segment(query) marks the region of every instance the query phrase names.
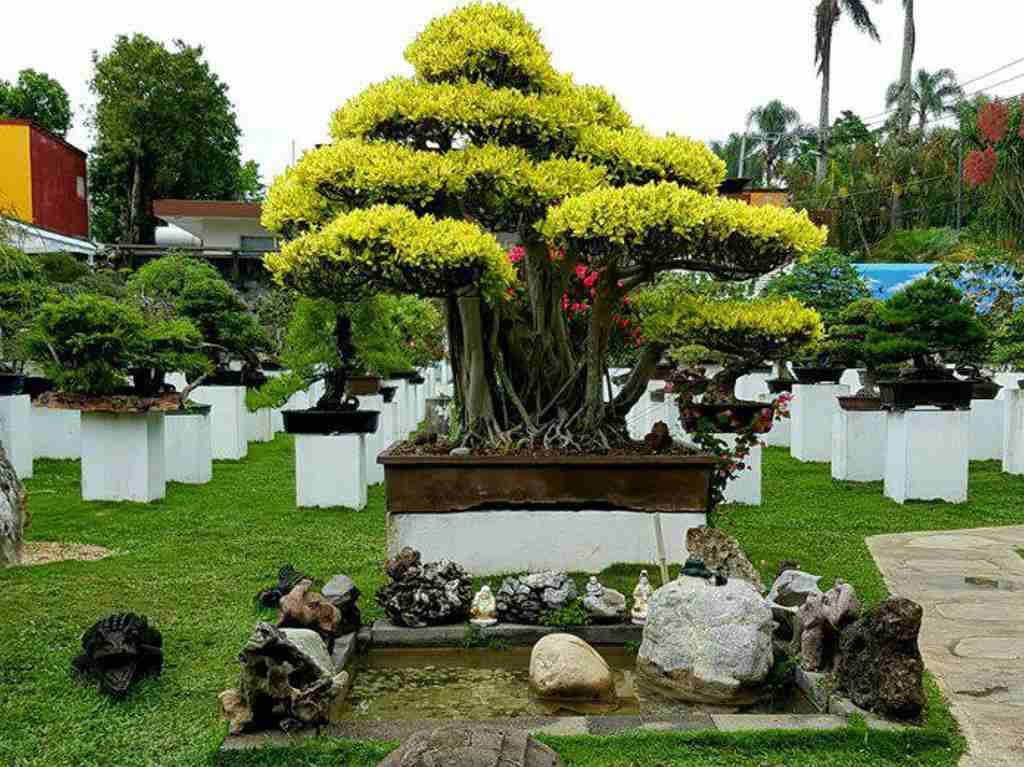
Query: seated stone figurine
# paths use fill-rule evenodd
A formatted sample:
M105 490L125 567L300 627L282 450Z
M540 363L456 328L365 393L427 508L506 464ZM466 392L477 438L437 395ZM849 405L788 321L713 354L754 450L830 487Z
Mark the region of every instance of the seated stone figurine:
M648 604L653 591L648 578L648 574L646 570L642 570L640 574L638 582L633 592L633 605L631 613L631 618L633 624L640 625L645 625L648 612Z
M496 609L496 601L491 590L490 586L485 584L475 596L472 603L470 612L471 616L470 623L477 626L489 626L497 624Z
M599 583L596 576L591 576L586 587L586 593L583 599L584 608L594 622L620 622L625 618L626 608L626 600L624 595L617 591L606 587Z

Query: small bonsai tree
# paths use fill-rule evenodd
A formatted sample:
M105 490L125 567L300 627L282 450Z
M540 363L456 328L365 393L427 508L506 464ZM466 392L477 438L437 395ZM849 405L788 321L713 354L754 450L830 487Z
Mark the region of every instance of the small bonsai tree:
M773 276L764 286L761 294L766 297L784 297L795 298L802 304L818 311L826 330L838 322L840 313L855 300L870 298L870 290L866 282L854 266L850 257L838 249L826 246L808 258Z
M29 356L25 346L26 335L39 308L52 293L44 280L43 273L32 257L0 241L0 372L22 373Z
M882 302L877 299L858 299L840 312L835 323L828 332L820 347L832 363L845 367L854 367L863 366L864 372L862 379L863 387L857 392L858 396L877 397L878 393L875 384L879 371L885 360L878 358L867 342L869 332L878 322L878 312Z
M179 370L194 373L205 368L206 358L200 351L203 339L193 324L182 318L148 315L138 306L96 294L80 293L44 304L39 311L35 327L29 335L28 346L31 355L53 381L57 390L68 394L101 396L132 394L144 397L158 396L164 389L165 372Z
M205 351L214 369L225 370L231 361L241 361L243 365L243 380L251 380L260 367L260 353L269 351L271 347L262 326L237 293L211 264L194 257L178 254L169 254L142 266L128 281L128 288L137 293L145 304L155 306L164 305L175 314L192 322L201 334Z
M953 377L952 373L940 363L944 354L967 353L986 344L988 335L984 325L977 317L974 308L963 300L963 294L953 285L930 278L922 278L890 297L879 306L872 325L868 330L863 347L864 352L880 363L897 364L912 361L914 370L903 373L905 377L921 380Z

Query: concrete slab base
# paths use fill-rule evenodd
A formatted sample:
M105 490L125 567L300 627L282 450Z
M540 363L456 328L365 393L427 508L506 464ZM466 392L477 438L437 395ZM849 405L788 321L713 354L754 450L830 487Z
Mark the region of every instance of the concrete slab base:
M833 416L838 409L837 397L849 395L849 387L844 385L826 384L794 384L793 389L793 399L791 405L791 442L790 451L793 458L805 462L827 462L831 461Z
M972 400L969 421L969 460L1001 460L1003 456L1005 405L1003 401L994 400Z
M33 454L35 458L64 459L78 460L81 455L81 420L79 411L56 409L39 406L32 406L31 425Z
M211 418L209 414L196 414L178 414L165 416L164 423L165 461L167 481L189 484L205 484L212 480Z
M81 468L81 494L84 501L127 501L147 503L164 498L166 490L165 448L164 439L164 415L160 413L109 413L83 412L81 418L82 449Z
M27 479L33 477L33 465L34 451L32 437L32 407L29 395L12 395L8 396L0 396L0 442L19 479Z
M908 500L943 500L953 503L962 503L967 501L968 474L969 413L965 411L945 411L933 409L916 408L904 411L890 411L887 415L886 467L884 481L884 495L901 504Z
M831 476L838 480L862 482L883 480L885 474L885 456L887 436L886 415L885 411L849 411L838 409L833 416L831 461Z
M193 390L190 398L197 403L211 405L211 446L213 458L217 460L238 460L245 457L248 451L245 398L245 387L235 386L201 386Z
M654 525L655 515L640 512L607 510L550 510L515 509L445 513L389 514L388 546L391 556L407 545L420 551L425 562L450 557L476 576L553 569L571 571L598 572L615 563L656 562L658 558ZM687 529L705 524L707 515L700 513L661 513L660 519L669 562L683 562L686 558L685 540Z
M296 507L344 507L359 510L365 507L367 499L366 466L367 462L366 437L358 434L340 435L320 435L296 434L295 442Z

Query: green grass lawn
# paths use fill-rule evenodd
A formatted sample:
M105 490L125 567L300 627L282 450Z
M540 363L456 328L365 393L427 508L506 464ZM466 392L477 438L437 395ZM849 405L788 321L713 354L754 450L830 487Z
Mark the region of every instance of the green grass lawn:
M216 695L237 678L236 656L258 615L251 600L286 560L321 577L342 571L353 576L362 590L365 620L380 616L371 596L383 580L384 518L382 491L374 488L365 511L295 511L292 441L283 435L270 445L252 445L246 461L216 464L214 482L200 488L170 484L166 501L148 506L80 502L77 462L36 461L36 478L30 481L31 539L97 544L116 550L119 555L94 563L69 562L0 572L0 765L211 765L226 728L220 719ZM1022 523L1024 519L1024 479L1003 476L996 463L972 464L970 503L959 506L938 503L897 505L882 498L880 484L858 485L831 482L827 465L800 465L781 450L769 449L765 461L765 506L730 510L716 521L738 537L769 583L781 559L797 559L809 571L850 580L869 601L885 598L885 588L863 540L876 533ZM934 691L927 727L908 735L871 733L854 727L841 733L734 736L715 734L621 736L612 738L546 738L576 767L686 766L801 767L836 765L955 765L962 745ZM164 675L137 686L127 700L115 703L73 677L68 666L84 629L108 612L128 609L148 615L163 632L167 651ZM385 744L316 745L288 755L270 749L231 760L238 765L374 765L388 749ZM609 585L629 584L636 566L608 572Z

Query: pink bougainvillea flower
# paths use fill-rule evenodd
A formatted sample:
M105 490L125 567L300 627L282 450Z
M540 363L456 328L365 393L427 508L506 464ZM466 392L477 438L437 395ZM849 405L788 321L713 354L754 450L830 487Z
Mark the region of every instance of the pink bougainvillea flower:
M994 144L999 142L1005 137L1009 124L1010 111L1008 105L1000 101L993 101L985 104L979 109L977 121L978 129L984 139L990 143Z

